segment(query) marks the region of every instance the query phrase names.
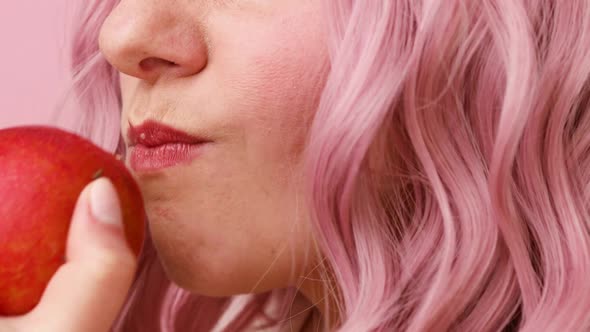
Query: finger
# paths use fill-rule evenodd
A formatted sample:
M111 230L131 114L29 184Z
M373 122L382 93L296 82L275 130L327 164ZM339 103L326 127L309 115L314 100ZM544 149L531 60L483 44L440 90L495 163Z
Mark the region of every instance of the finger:
M121 309L131 285L137 264L135 256L126 242L121 224L122 220L119 201L114 187L110 181L105 178L99 178L84 189L78 199L68 236L66 252L66 262L55 274L45 291L40 303L31 313L29 318L45 327L52 326L57 331L73 331L104 332L108 330Z

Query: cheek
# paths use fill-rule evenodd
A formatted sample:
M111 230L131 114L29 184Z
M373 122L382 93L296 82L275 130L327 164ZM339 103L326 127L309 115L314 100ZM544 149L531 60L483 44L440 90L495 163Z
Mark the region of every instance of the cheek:
M251 123L252 127L265 130L277 127L282 130L292 127L300 127L304 125L309 112L315 108L316 100L327 76L328 56L323 23L318 10L308 4L305 8L300 1L285 1L287 7L268 14L268 18L247 17L233 18L228 25L228 18L212 20L211 31L211 44L216 46L210 51L211 69L222 93L218 99L224 105L220 109L224 112L223 116L226 121L243 126Z
M227 124L233 127L231 131L242 135L241 139L251 153L260 155L266 163L275 163L292 162L297 159L305 144L305 138L319 101L319 97L327 75L327 54L322 43L316 37L299 35L284 27L282 31L278 29L273 32L261 33L261 38L255 43L241 49L239 56L228 58L225 66L220 71L221 81L225 82L231 92L224 100L228 107L221 108L226 112Z

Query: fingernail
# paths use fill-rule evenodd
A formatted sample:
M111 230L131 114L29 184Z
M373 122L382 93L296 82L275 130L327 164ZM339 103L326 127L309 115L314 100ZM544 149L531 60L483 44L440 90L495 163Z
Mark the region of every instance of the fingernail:
M118 198L115 188L111 181L104 177L100 177L91 184L90 193L90 209L93 216L101 223L121 226L122 220Z

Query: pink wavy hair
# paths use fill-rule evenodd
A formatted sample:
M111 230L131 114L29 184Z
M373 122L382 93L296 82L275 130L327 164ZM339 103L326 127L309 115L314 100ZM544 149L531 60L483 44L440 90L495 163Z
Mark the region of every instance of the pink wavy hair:
M325 288L335 307L324 309L339 314L338 326L323 328L341 331L580 331L590 328L590 200L590 2L583 0L497 0L463 1L394 0L386 1L325 0L331 62L331 70L311 130L306 151L311 219L325 259L324 273L333 283ZM76 15L72 53L75 95L68 96L81 110L76 130L111 150L121 149L119 134L120 100L117 73L99 53L97 40L100 25L118 1L114 0L87 1ZM227 299L207 298L187 293L167 281L149 239L130 298L114 331L147 331L151 330L208 331L227 307ZM296 290L288 289L258 295L226 330L237 331L262 314L270 298L288 299ZM280 317L267 317L269 324L280 323Z

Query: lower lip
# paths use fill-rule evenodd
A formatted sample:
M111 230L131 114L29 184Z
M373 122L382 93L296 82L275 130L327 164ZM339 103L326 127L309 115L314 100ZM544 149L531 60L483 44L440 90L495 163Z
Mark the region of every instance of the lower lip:
M204 144L171 143L155 147L148 147L141 145L136 145L131 149L130 158L130 166L134 171L139 172L155 171L183 164L187 164L199 155Z

